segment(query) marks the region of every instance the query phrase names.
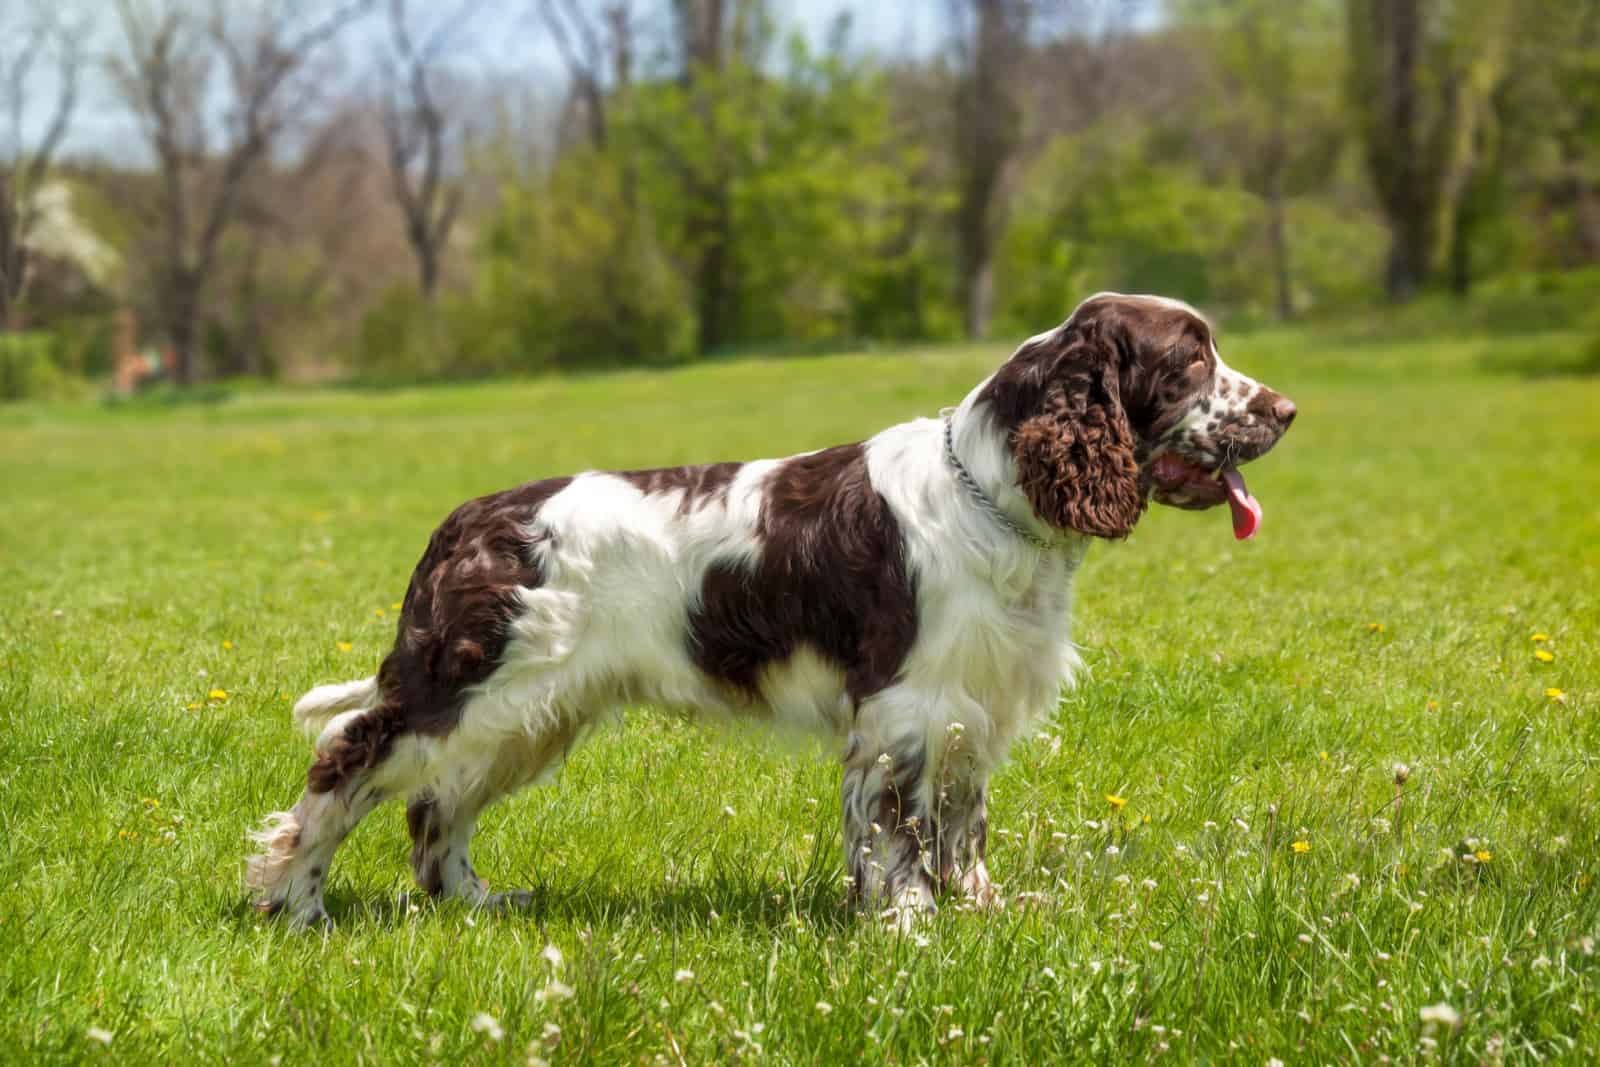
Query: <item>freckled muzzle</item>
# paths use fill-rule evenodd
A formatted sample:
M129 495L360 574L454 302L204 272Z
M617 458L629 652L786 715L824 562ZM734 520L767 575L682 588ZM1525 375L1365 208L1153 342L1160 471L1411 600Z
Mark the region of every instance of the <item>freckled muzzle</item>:
M1248 489L1237 467L1260 457L1275 445L1296 418L1297 408L1287 397L1259 385L1243 407L1215 411L1203 427L1181 429L1147 465L1144 476L1151 496L1162 504L1193 510L1204 509L1229 502L1235 535L1240 541L1252 538L1259 528L1263 510Z

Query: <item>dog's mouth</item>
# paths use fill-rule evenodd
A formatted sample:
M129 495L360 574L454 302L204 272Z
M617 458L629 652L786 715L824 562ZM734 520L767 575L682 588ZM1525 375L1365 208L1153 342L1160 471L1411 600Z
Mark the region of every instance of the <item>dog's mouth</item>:
M1190 509L1206 509L1227 501L1230 507L1235 538L1239 540L1251 539L1259 528L1263 512L1260 505L1247 489L1244 479L1236 468L1213 469L1168 450L1151 461L1147 469L1154 497L1162 504Z

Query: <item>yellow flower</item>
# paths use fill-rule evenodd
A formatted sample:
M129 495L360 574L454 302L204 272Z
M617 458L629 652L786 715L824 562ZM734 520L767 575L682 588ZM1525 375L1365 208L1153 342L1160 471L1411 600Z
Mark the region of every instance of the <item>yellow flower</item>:
M1440 706L1439 701L1430 699L1426 702L1425 709L1431 711L1437 710Z
M374 609L374 617L381 619L385 617L385 612L383 608Z
M339 652L344 653L351 651L353 647L352 643L347 641L339 641L335 644Z
M209 691L207 695L210 700L221 702L227 700L229 695L225 689L216 688Z
M1329 754L1326 750L1323 750L1318 753L1320 761L1326 762L1330 759Z
M1148 825L1151 824L1152 820L1151 816L1147 814L1143 815L1141 820L1144 825Z
M1299 854L1303 854L1311 850L1311 846L1309 842L1304 840L1297 840L1292 843L1291 847L1294 853Z
M222 648L225 650L232 650L234 646L232 640L224 640L222 643Z
M1105 797L1108 803L1115 809L1122 809L1127 803L1126 799L1111 793L1106 793Z
M1366 628L1369 632L1376 633L1382 633L1386 631L1386 625L1381 622L1370 622L1366 624Z
M191 702L186 705L187 710L199 710L203 705L199 702Z
M1483 863L1491 861L1493 857L1492 852L1485 849L1477 851L1474 855L1478 862Z
M402 610L403 605L402 602L394 602L391 606L391 610L398 611Z
M1531 635L1531 641L1534 643L1544 643L1549 641L1550 639L1549 635L1542 632L1537 632Z
M1554 654L1547 650L1542 648L1535 651L1534 655L1537 660L1544 663L1548 663L1553 662L1555 658Z

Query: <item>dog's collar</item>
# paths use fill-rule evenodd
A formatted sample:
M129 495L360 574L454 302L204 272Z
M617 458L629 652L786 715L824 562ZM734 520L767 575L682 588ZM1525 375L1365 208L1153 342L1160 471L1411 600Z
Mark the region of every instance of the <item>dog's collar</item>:
M953 439L954 410L946 410L943 414L943 440L945 457L957 481L966 492L975 506L998 524L1018 537L1042 551L1052 551L1062 547L1065 542L1044 538L1017 521L1004 511L984 490L960 460L955 451Z

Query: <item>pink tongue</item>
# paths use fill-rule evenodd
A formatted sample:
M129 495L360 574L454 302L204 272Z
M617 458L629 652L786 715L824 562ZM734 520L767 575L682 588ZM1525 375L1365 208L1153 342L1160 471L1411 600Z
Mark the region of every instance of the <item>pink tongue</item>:
M1227 489L1235 536L1238 541L1252 538L1258 530L1262 516L1262 507L1249 492L1242 477L1236 469L1223 471L1222 476Z

